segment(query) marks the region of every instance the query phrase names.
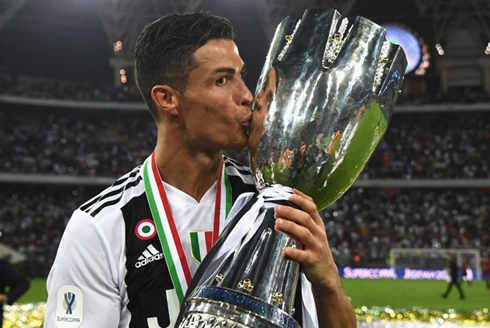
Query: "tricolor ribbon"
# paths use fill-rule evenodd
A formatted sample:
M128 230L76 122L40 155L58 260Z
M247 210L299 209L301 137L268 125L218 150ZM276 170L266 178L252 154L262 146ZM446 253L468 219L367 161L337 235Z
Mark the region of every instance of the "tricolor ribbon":
M182 242L186 236L179 236L172 213L165 189L156 164L155 152L143 163L143 172L145 188L148 201L162 247L169 272L180 304L184 302L184 296L191 281L192 277L188 262L184 252ZM226 225L226 218L231 208L231 187L226 172L224 162L222 162L221 169L217 184L215 208L213 227L213 244L215 243L219 235Z

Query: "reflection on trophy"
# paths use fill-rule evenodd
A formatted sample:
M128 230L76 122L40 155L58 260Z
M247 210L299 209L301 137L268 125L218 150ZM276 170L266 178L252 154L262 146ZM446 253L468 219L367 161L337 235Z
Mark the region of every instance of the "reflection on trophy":
M287 205L292 186L313 197L319 209L323 209L337 199L351 186L362 170L387 128L402 81L406 65L406 59L401 48L385 40L385 29L362 17L344 18L335 10L325 10L307 10L299 21L295 21L288 17L277 27L256 91L249 140L250 166L257 186L260 191L253 215L244 214L239 222L251 221L240 238L224 241L227 250L218 264L208 270L207 277L190 295L182 308L183 319L179 327L300 327L293 317L296 286L300 275L298 264L284 258L283 247L296 247L296 242L286 235L274 230L273 206L278 203Z
M275 68L271 68L268 73L256 95L253 108L253 112L248 144L249 148L249 154L250 164L252 172L257 172L257 165L256 167L257 157L258 145L266 130L265 125L266 117L269 111L269 109L274 99L277 88L277 76Z

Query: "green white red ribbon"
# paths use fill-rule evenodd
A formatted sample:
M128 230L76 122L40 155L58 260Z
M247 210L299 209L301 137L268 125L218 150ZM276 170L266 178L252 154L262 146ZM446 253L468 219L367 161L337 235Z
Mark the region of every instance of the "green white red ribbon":
M165 190L156 163L155 152L143 163L143 172L145 188L152 215L157 229L157 233L162 246L168 269L180 304L184 302L184 296L191 281L192 277L182 244L183 239L179 236ZM216 193L215 211L214 215L212 244L215 243L219 235L226 225L226 218L231 208L231 189L226 172L224 162L222 162L220 174L218 178Z

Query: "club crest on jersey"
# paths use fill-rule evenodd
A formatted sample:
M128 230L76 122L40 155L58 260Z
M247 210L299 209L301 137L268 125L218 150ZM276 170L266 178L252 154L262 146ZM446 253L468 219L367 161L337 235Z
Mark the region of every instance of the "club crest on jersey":
M137 237L142 240L147 240L153 238L156 234L156 228L154 223L153 220L149 219L144 219L139 222L136 226L135 231Z
M191 253L193 258L200 264L204 258L211 248L212 246L212 238L213 230L207 230L205 231L189 231L189 238L191 249Z

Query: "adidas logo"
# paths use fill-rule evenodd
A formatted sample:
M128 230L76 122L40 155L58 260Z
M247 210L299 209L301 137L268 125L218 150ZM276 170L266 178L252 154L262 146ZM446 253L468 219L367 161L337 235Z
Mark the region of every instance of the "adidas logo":
M154 246L150 244L147 248L147 249L143 251L142 255L138 258L138 262L135 263L135 268L139 268L146 265L151 262L156 261L163 259L163 254L158 251Z

